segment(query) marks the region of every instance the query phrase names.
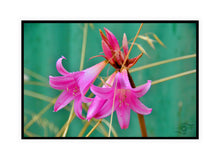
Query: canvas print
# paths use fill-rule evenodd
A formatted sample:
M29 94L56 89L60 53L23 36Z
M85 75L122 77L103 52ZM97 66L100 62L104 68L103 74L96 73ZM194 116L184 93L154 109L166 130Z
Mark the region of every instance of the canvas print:
M75 21L22 21L22 127L22 138L27 139L41 138L66 139L109 139L133 138L154 139L174 138L179 139L198 139L198 21Z

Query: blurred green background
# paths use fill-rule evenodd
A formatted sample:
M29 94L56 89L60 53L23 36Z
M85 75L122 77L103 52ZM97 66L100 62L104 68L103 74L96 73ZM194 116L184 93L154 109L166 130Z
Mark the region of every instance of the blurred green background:
M68 119L72 103L63 109L57 112L53 112L53 105L47 106L53 98L57 97L61 92L48 86L48 81L49 75L56 76L60 76L56 69L56 62L61 56L65 56L68 60L63 60L64 67L70 72L74 72L79 70L80 64L84 29L85 23L30 23L24 22L23 26L24 48L24 71L25 75L24 88L24 127L29 126L24 133L24 137L55 137ZM153 109L150 115L144 116L149 137L196 137L197 132L196 101L196 73L195 73L153 85L147 94L140 99L147 106ZM134 68L160 61L187 55L191 55L196 53L196 23L145 23L139 35L144 35L144 33L155 33L165 45L166 47L161 46L159 43L155 42L155 50L145 41L138 38L136 42L143 47L150 57L143 55L133 68ZM134 38L140 26L140 23L93 23L88 25L84 68L88 68L104 59L100 57L89 60L90 57L100 54L102 51L99 29L103 30L104 27L108 28L117 38L120 45L122 44L123 33L126 33L128 40ZM150 80L154 81L163 78L180 73L196 69L196 57L184 60L178 61L161 65L131 73L136 86L143 84ZM113 116L113 125L118 137L141 137L140 129L136 112L131 111L131 115L129 128L125 130L121 130L115 112ZM75 117L71 123L66 137L77 137L84 126L87 122ZM99 126L89 137L105 137L102 131ZM134 57L141 53L135 45L131 52L130 57ZM84 136L89 132L96 123L93 120L83 135ZM100 76L107 77L108 65ZM102 126L108 133L108 127L102 122ZM110 66L109 74L113 72L113 68ZM34 124L29 124L32 119L35 119ZM97 80L94 84L99 84L101 80ZM106 118L110 122L110 116ZM46 107L50 108L47 110L43 109Z

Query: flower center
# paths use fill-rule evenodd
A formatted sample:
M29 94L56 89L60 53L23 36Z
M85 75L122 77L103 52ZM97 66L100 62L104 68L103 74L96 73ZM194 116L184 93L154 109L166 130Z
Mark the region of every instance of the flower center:
M73 89L72 92L73 95L76 96L77 96L81 94L78 86L75 86L71 89Z
M117 92L119 99L119 106L120 108L123 104L123 106L127 106L128 108L129 104L129 103L126 102L126 98L127 99L130 92L130 90L124 89L118 89Z

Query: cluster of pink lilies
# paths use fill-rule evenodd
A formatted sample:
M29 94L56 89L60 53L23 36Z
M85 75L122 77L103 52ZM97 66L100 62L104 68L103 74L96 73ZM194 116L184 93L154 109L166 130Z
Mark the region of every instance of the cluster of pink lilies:
M56 64L57 71L63 76L52 77L54 76L49 76L49 83L52 88L60 90L64 90L63 91L57 100L54 107L54 111L57 112L68 104L74 99L74 111L77 117L81 119L85 119L89 120L93 118L100 119L104 118L110 115L115 111L116 111L120 127L124 129L128 128L130 119L130 111L131 109L138 114L147 115L151 113L152 109L145 106L139 99L141 97L146 94L149 89L151 85L151 81L149 79L146 84L140 86L135 88L132 87L128 74L128 70L135 64L142 55L142 54L134 58L129 59L125 57L128 56L128 44L126 34L124 34L122 44L123 51L121 51L119 44L115 36L108 29L104 28L106 35L106 37L101 30L100 32L102 39L102 46L105 56L103 56L106 60L99 63L93 66L82 71L74 72L70 73L64 68L62 64L62 60L67 58L63 57L59 58ZM109 76L107 80L102 87L98 87L92 84L104 68L108 62L115 68L115 72ZM83 117L82 112L82 103L88 103L91 102L86 117ZM95 94L95 98L90 98L85 96L89 89Z

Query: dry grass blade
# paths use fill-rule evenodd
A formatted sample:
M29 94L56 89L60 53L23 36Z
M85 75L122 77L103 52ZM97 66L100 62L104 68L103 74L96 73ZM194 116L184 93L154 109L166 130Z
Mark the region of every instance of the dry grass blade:
M150 38L150 37L146 35L147 36L139 35L138 38L142 39L146 41L147 41L148 44L154 49L155 49L154 43L153 45L154 40Z
M27 90L24 90L24 95L30 96L35 98L49 102L50 102L54 99L52 98L39 93Z
M86 136L87 137L89 137L94 130L98 127L102 120L101 118L97 123L90 131Z
M180 60L188 59L191 58L196 57L196 54L191 54L193 55L189 55L175 58L162 61L153 63L151 64L146 65L132 69L129 71L130 73L138 71L152 67L157 66L168 63Z
M90 29L94 29L94 24L93 23L89 23L89 26L92 28Z
M80 71L83 70L84 61L85 57L86 44L87 40L88 25L87 22L84 27L83 34L83 38L82 47L81 56Z
M71 120L74 115L75 115L74 112L74 103L73 103L69 116L69 117L66 123L66 128L65 126L64 132L62 136L63 137L65 137L67 133L69 126L72 120Z
M152 33L155 39L161 46L166 47L162 41L160 40L156 34Z
M98 132L102 133L106 138L108 135L108 133L102 123L99 123L97 130L99 129L101 130ZM97 122L99 120L94 120L94 122ZM102 120L103 120L103 119L102 118Z
M135 45L137 46L139 50L150 58L150 56L148 54L141 45L136 43Z
M66 127L69 122L67 120L66 122L56 135L56 137L60 137L66 128ZM72 120L76 117L75 113L71 118L70 122L72 122Z
M40 82L32 81L24 81L24 85L34 85L39 86L50 87L49 84Z
M116 76L116 80L115 85L116 83L114 90L113 102L112 109L110 122L109 131L108 137L110 137L111 133L112 124L113 116L114 107L116 106L114 106L115 102L116 91L118 79Z
M30 70L26 68L24 68L24 72L28 75L29 75L41 81L46 82L48 83L48 79Z
M143 26L143 23L142 23L139 28L138 32L137 32L135 37L132 43L126 56L121 68L123 69L125 64L128 59L130 53L137 38Z
M103 132L100 132L105 136L107 137L108 135L107 131L105 129L102 125L98 125L99 129ZM86 129L90 126L89 125L93 125L90 123L89 124L88 126L87 123L86 123L83 128L80 132L80 136L81 136L85 133ZM83 108L87 113L88 108L87 104L83 103L82 106L83 104ZM99 120L93 119L89 120L91 121L95 121L95 122ZM79 138L79 135L78 136Z
M194 70L184 72L174 75L167 77L157 80L154 81L150 84L153 85L167 81L173 79L187 75L194 73L196 73L196 69Z
M48 110L51 108L56 101L57 98L53 98L55 99L51 99L53 100L44 108L35 116L24 126L24 132L35 122Z
M111 130L114 137L118 137L117 132L115 130L113 126L112 126ZM103 119L102 120L103 124L104 122L109 128L110 126L110 124L107 120Z
M86 130L88 128L92 121L90 120L91 121L87 121L81 130L78 136L78 137L82 137Z

